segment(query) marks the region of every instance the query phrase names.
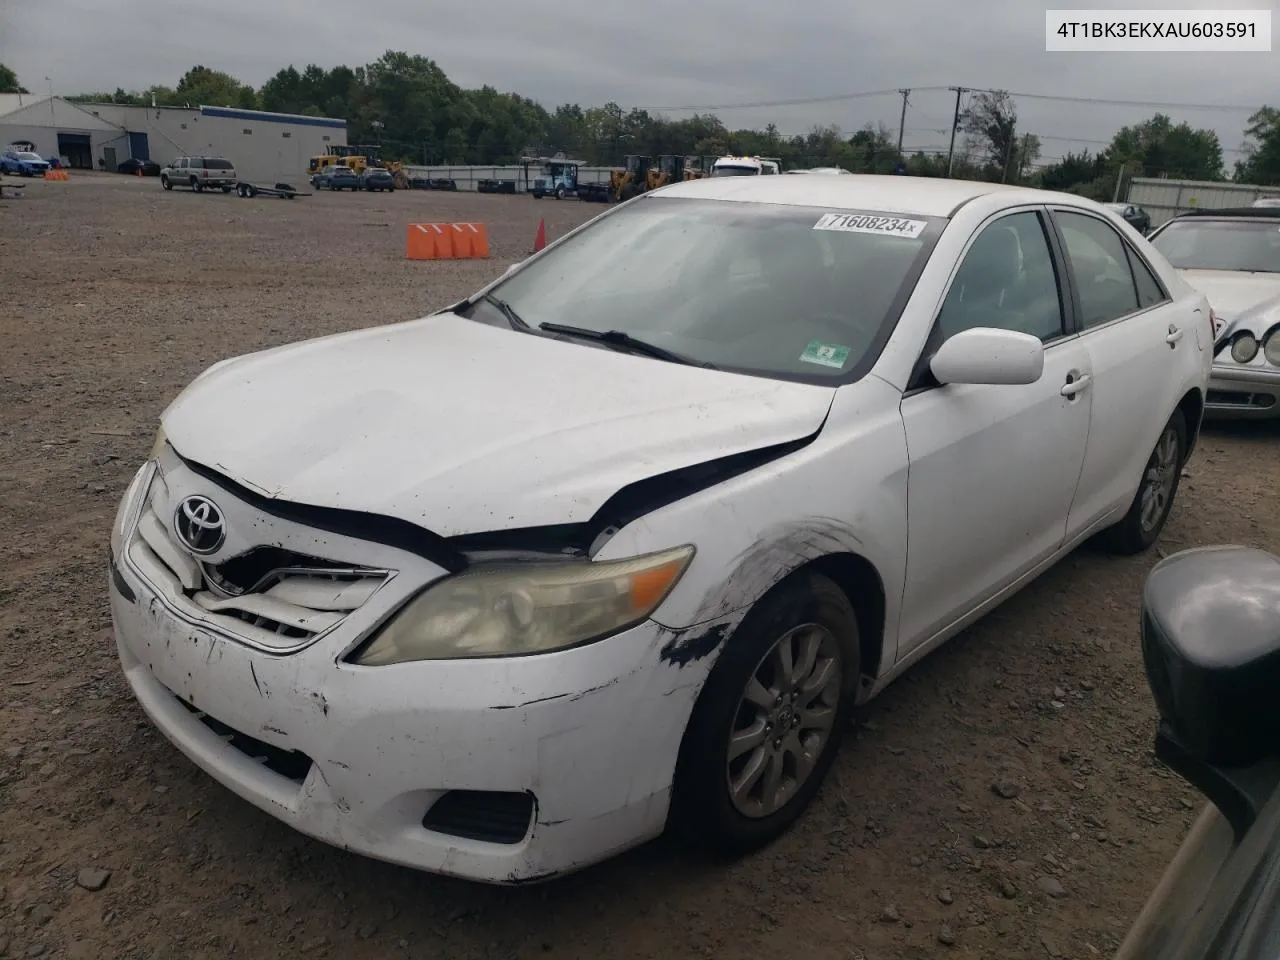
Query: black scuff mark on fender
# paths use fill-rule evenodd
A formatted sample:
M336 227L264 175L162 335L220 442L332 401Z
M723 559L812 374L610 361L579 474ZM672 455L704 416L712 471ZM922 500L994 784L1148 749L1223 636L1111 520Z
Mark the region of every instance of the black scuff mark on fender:
M276 734L283 737L288 737L288 733L285 731L272 725L264 724L262 728L264 732L268 732Z
M323 715L327 716L329 712L329 706L323 692L311 692L311 698L320 708Z
M346 770L350 770L350 766L344 762L336 760L330 760L329 762L335 766L339 767Z
M562 824L568 822L567 818L558 820L546 821L538 821L538 826L550 827Z
M491 710L503 710L527 707L532 705L580 695L576 695L571 693L563 693L539 698L512 705L498 705L490 707Z
M692 628L672 632L671 638L660 648L659 657L661 661L672 664L679 668L700 660L714 653L727 638L729 631L729 623L716 623L705 629Z
M570 702L579 700L587 696L615 685L619 682L621 678L616 677L604 683L589 688L571 696Z
M256 689L261 697L265 697L264 693L256 674L256 670L251 660L250 667L251 675Z
M720 587L710 592L695 614L692 625L678 629L664 627L669 638L660 650L660 660L680 668L703 659L717 651L729 637L746 610L786 577L805 564L826 555L859 551L861 543L852 528L842 521L827 517L811 517L802 521L774 526L763 530L755 542L740 553L729 566L732 572Z

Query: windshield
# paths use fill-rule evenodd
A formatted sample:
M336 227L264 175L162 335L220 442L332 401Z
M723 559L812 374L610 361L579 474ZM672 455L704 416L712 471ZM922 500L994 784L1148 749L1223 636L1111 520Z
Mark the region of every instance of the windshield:
M585 328L594 332L619 331L697 362L746 373L828 383L855 372L865 357L872 360L894 322L943 222L882 214L767 204L661 197L650 197L605 216L497 285L491 292L532 328L548 322ZM476 304L494 316L499 310L486 300Z
M1280 273L1280 219L1209 219L1182 220L1171 223L1150 242L1178 269L1191 269Z
M760 168L753 166L735 166L721 165L713 168L712 177L739 176L760 175Z

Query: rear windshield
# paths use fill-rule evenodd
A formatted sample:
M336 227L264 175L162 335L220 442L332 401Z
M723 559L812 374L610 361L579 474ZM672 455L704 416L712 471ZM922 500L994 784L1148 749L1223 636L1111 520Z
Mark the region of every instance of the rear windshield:
M545 322L583 327L597 332L620 331L696 361L745 373L823 383L844 379L868 368L888 335L944 221L882 213L654 196L608 214L509 277L492 291L533 328ZM476 309L496 310L485 300Z
M233 169L233 165L227 160L219 158L205 158L203 162L204 169L213 169L226 170Z
M761 175L761 169L754 166L729 166L726 165L713 167L712 177L743 176L748 176Z

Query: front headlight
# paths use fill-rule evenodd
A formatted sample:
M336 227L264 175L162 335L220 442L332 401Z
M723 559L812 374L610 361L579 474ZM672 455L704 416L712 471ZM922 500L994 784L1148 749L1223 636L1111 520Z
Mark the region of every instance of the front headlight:
M162 426L158 428L148 460L154 462L158 461L167 443L167 438Z
M138 510L138 502L148 486L154 470L153 463L149 460L139 468L119 503L117 511L111 527L110 544L112 555L117 558L121 557L125 544L125 535L136 517Z
M1266 337L1263 348L1264 356L1267 362L1274 366L1280 367L1280 326L1272 330Z
M541 653L574 646L609 635L644 620L661 604L686 570L695 552L691 544L674 549L620 561L527 563L465 572L428 587L391 619L364 649L352 658L357 665L374 666L412 661L496 657Z
M1231 357L1236 363L1246 364L1252 361L1258 352L1258 342L1250 333L1242 333L1233 342L1231 348Z

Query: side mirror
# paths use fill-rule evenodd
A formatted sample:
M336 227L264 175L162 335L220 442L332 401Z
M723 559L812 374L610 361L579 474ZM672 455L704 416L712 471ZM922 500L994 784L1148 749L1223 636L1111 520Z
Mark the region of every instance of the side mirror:
M1276 702L1280 681L1280 557L1242 546L1217 546L1180 551L1157 564L1148 575L1142 594L1141 645L1148 682L1160 715L1155 751L1158 758L1190 782L1217 806L1241 839L1280 782L1280 709Z
M1044 351L1042 342L1032 335L1003 329L976 327L957 333L945 341L930 361L930 369L940 383L1006 385L1030 384L1040 379L1044 364Z

